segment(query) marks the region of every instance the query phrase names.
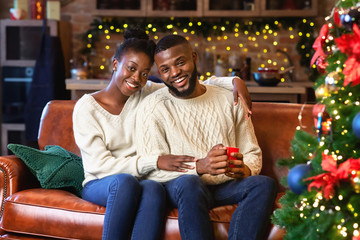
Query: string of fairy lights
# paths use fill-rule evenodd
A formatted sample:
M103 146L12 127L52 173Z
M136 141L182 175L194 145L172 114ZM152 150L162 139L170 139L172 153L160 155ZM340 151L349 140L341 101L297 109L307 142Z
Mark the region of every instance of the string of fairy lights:
M91 27L84 35L83 39L85 43L82 54L88 54L92 51L96 50L96 45L100 40L105 42L104 47L106 51L114 52L119 43L115 44L111 41L113 34L123 34L125 29L131 26L137 26L145 30L150 37L156 42L163 34L182 34L193 44L195 48L203 44L199 43L200 39L205 43L205 51L210 52L230 52L239 51L244 54L256 51L256 58L262 59L262 64L258 67L274 66L279 63L270 56L271 48L280 48L279 39L286 32L289 41L297 41L296 48L300 57L300 64L303 66L309 66L313 52L312 45L314 41L314 37L315 23L313 19L307 18L261 19L225 18L156 18L152 19L144 18L130 18L126 19L118 18L101 18L95 20L91 23ZM213 75L213 71L207 71L203 74L207 76ZM270 42L270 46L266 47L261 43L264 41ZM234 46L232 39L239 39L238 44ZM281 49L287 53L287 47ZM105 65L100 65L99 68L104 69ZM265 60L263 57L267 55L269 55ZM231 72L232 68L227 70ZM217 44L221 41L221 45Z

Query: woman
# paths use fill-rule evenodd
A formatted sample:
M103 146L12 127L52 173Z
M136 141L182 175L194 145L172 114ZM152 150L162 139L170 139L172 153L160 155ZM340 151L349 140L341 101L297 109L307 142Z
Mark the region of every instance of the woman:
M133 138L136 110L139 103L147 95L164 86L160 84L156 84L147 81L154 58L155 43L143 32L138 30L128 30L124 35L125 41L117 50L113 59L113 74L109 85L104 89L90 95L86 93L75 105L73 116L73 124L75 139L82 156L85 174L82 197L86 200L106 207L103 231L103 239L127 239L131 233L132 239L159 239L161 234L164 221L166 201L165 191L162 185L154 181L148 180L138 180L144 174L137 169L137 161L140 157L136 155L136 149ZM186 162L197 161L193 157L183 156L165 155L167 156L145 156L167 163L167 167L177 164L187 167Z

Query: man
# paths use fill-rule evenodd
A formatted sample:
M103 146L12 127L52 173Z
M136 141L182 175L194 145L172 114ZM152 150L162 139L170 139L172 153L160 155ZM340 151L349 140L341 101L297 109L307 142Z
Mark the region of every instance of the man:
M243 102L234 106L232 96L229 91L217 87L201 85L197 78L196 62L197 56L185 38L177 35L169 35L160 40L155 51L155 61L163 81L169 87L160 90L149 96L140 107L137 116L136 138L139 154L148 155L159 155L168 154L181 155L186 154L196 157L196 162L183 163L179 162L175 168L168 168L169 171L159 170L158 165L165 169L163 162L138 162L138 167L149 171L148 179L164 182L171 204L178 208L181 239L213 239L209 217L208 210L217 206L233 204L239 204L231 220L229 232L229 239L262 239L267 229L275 196L275 181L265 176L258 175L262 167L261 151L258 145L251 120L247 116L246 108ZM224 146L238 147L240 152L233 154L236 160L227 161L226 149Z

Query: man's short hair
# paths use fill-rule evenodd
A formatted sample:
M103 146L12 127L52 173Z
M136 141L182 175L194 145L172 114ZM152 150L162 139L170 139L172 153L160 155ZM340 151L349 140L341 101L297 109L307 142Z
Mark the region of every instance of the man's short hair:
M188 42L185 37L178 35L168 35L164 37L157 43L157 45L155 49L155 54L160 53L158 52L164 51L172 47L183 44L188 44L189 46L189 42Z

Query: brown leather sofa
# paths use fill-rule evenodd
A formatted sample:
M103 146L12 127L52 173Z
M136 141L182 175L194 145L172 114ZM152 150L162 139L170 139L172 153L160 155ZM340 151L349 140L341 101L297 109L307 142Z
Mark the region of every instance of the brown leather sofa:
M83 200L68 192L62 190L48 189L42 189L36 179L30 172L24 163L15 156L1 156L0 161L0 192L1 206L0 239L81 239L89 240L94 239L101 239L103 221L105 208ZM276 167L275 162L280 158L289 156L290 142L299 123L298 115L303 105L297 104L275 103L255 103L253 105L253 114L252 118L258 140L263 152L263 169L261 174L267 175L275 179L279 182L280 178L286 174L287 170ZM79 155L81 154L75 143L72 128L72 112L75 101L68 100L66 101L52 101L45 108L42 116L38 142L40 149L44 149L45 145L58 145ZM216 207L210 211L215 239L227 239L229 224L235 205ZM176 209L169 209L164 235L163 239L170 240L180 239ZM302 124L307 127L307 131L311 132L313 128L312 105L305 105L302 112ZM283 231L274 225L269 233L268 239L282 239ZM279 197L284 189L279 185Z

